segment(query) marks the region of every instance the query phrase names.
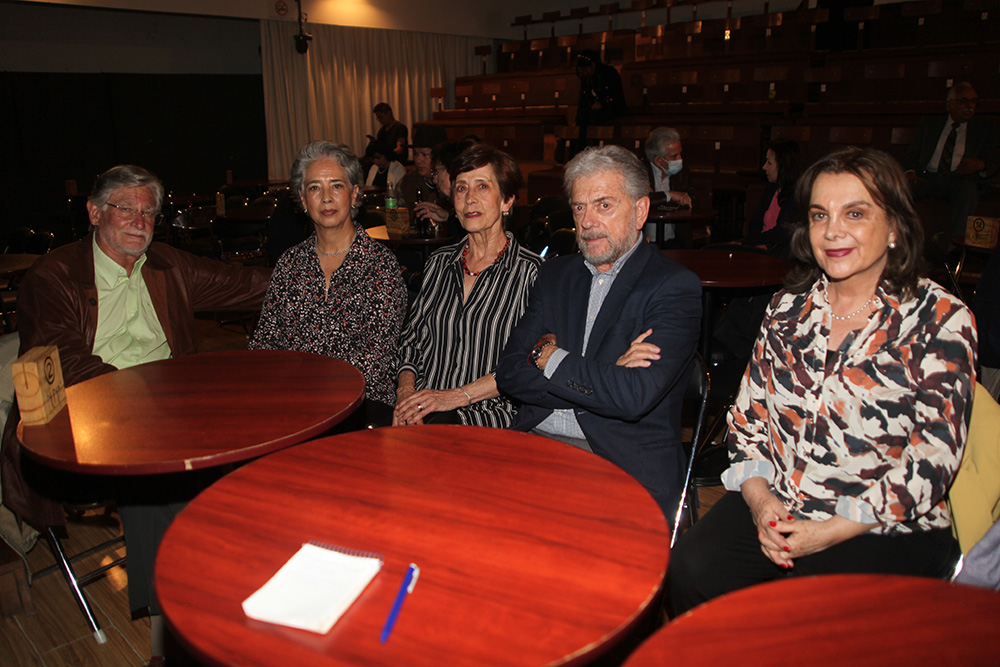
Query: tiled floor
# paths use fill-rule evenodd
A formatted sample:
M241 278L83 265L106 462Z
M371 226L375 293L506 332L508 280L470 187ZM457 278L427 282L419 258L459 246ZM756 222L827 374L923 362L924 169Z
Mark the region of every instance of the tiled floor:
M0 618L0 667L133 667L144 664L149 658L149 623L147 618L132 620L128 607L125 570L115 567L103 577L86 586L84 590L107 637L107 642L101 646L96 642L60 573L56 572L33 580L31 593L36 612L34 616L19 614L11 618ZM121 533L116 516L104 517L98 512L89 512L80 523L70 523L64 544L68 553L76 554ZM198 320L199 351L204 352L245 347L245 338L237 325L221 328L212 320ZM54 558L47 544L40 543L29 553L29 570L36 572L54 563ZM88 571L125 553L120 543L115 550L87 557L75 565L77 571ZM722 494L720 488L701 489L702 513ZM187 657L171 660L171 666L197 664ZM182 657L168 651L172 658Z

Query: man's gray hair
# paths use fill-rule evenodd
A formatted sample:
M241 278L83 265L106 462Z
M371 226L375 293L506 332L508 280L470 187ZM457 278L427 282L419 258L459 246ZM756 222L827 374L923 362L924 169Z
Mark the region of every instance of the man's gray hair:
M571 160L566 166L564 174L564 190L568 198L572 198L573 186L577 178L607 171L615 171L623 175L626 194L633 202L649 194L650 188L647 171L641 162L633 153L619 146L608 145L601 148L593 147L587 148Z
M100 175L95 182L90 195L87 200L96 206L103 207L114 192L120 188L149 187L154 195L157 213L160 209L164 194L164 189L161 181L155 174L141 167L133 165L119 165L109 169Z
M949 89L945 100L949 102L958 98L958 91L968 89L975 90L971 82L967 81L962 81L956 83Z
M302 148L297 155L291 169L289 181L292 192L300 197L303 192L305 177L309 166L318 159L332 159L343 168L352 188L356 185L360 188L363 184L363 175L359 161L349 147L342 145L336 145L327 141L313 141Z
M680 141L680 136L676 129L669 127L659 127L652 131L646 141L645 146L645 151L647 159L651 165L655 157L663 157L665 154L665 149L667 144Z

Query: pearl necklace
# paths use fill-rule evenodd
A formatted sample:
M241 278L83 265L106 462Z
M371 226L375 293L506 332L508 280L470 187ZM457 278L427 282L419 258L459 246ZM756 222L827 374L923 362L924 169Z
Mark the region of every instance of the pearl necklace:
M318 239L314 244L315 249L318 253L328 257L336 257L344 254L349 251L353 243L354 239L353 237L351 243L344 249L335 253L330 253L323 251L318 248Z
M840 321L845 321L850 319L858 315L866 309L871 303L875 295L873 295L860 308L853 312L847 315L839 316L833 313L831 308L831 314L834 319Z
M475 277L479 275L487 268L493 264L501 258L508 247L511 239L508 236L505 244L491 264L477 272L473 272L468 269L467 262L467 256L469 248L469 242L467 241L463 250L461 258L461 265L465 274L471 277Z

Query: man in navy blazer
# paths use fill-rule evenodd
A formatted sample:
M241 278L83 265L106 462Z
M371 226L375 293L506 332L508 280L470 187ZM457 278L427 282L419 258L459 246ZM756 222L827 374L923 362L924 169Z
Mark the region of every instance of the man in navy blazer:
M649 187L645 170L635 155L617 146L586 149L567 165L563 181L575 218L577 239L582 254L555 258L542 265L525 314L513 331L498 364L496 378L499 388L523 403L511 427L555 438L591 451L615 463L638 480L656 500L668 518L673 517L683 484L685 461L680 435L681 407L699 335L701 284L693 273L666 258L640 235L649 210Z
M991 122L973 118L979 100L970 82L959 82L949 90L946 100L947 116L934 116L921 119L917 133L904 160L904 166L915 199L938 198L948 200L952 206L951 235L964 235L967 216L974 214L980 191L989 189L988 179L1000 172L1000 156L998 152L996 127ZM941 157L950 152L953 157L942 164ZM954 129L955 138L949 151L949 136Z

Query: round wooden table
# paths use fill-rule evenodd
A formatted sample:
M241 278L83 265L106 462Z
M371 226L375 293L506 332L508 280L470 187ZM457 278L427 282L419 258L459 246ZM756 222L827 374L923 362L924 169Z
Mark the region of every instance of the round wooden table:
M736 288L749 287L763 287L781 284L788 272L794 265L789 260L761 253L736 250L712 249L674 249L661 251L663 255L688 268L700 277L703 287L723 287Z
M666 625L642 645L625 663L626 667L646 667L678 664L803 665L994 665L1000 655L1000 593L932 579L885 575L831 575L791 578L747 588L705 603Z
M702 326L699 351L704 359L710 363L713 314L715 306L714 288L760 288L780 285L794 264L789 260L761 253L738 250L710 249L672 249L661 251L663 255L691 270L699 277L703 288L703 307Z
M0 278L10 278L19 276L27 271L41 255L35 254L26 254L10 253L8 254L0 254Z
M129 475L165 473L204 468L256 458L321 434L350 415L360 403L364 389L363 374L346 362L319 355L287 351L242 350L194 355L148 363L102 375L66 388L67 405L50 423L38 426L18 426L18 436L27 454L50 467L81 473Z
M155 574L156 590L170 625L197 656L214 664L267 665L509 665L580 664L610 648L658 601L669 553L669 531L661 510L641 485L614 465L597 456L553 440L508 430L441 425L386 428L355 432L313 441L252 462L216 483L191 502L170 527L160 547ZM241 605L309 539L384 554L385 566L328 634L320 635L245 618ZM410 561L420 567L419 583L405 602L388 642L379 643L380 632Z
M713 209L679 208L674 208L662 205L658 206L653 205L650 210L645 224L656 224L656 238L652 240L659 245L664 234L664 224L676 224L689 226L679 230L677 236L686 249L691 247L692 243L691 224L702 223L708 224L715 218L717 211Z

